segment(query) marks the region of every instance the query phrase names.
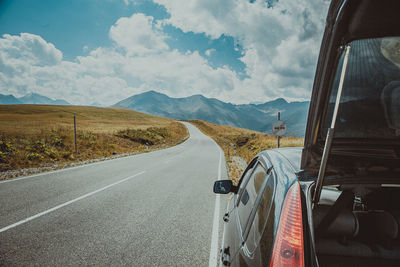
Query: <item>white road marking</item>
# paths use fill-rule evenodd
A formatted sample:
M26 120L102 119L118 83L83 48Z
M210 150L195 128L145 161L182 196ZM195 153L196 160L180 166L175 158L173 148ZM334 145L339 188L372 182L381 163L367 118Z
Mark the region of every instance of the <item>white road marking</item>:
M220 195L216 193L215 205L213 222L212 235L210 251L209 262L209 267L215 267L217 266L218 258L217 260L218 254L218 247L219 227L219 223L220 215L219 217L220 205ZM222 151L220 148L220 156L218 170L218 180L222 179L221 178L221 171L222 155Z
M95 162L83 164L81 165L63 168L51 171L48 171L20 177L16 178L12 178L5 180L0 181L0 184L5 183L17 181L36 177L41 176L43 176L51 174L63 172L80 168L93 166L110 162L114 160L126 159L127 158L136 156L141 154L137 154L135 155L125 156L117 158L110 159L106 159Z
M144 171L141 172L136 174L132 176L130 176L119 181L106 186L102 188L96 190L64 203L47 210L32 216L20 221L0 229L0 233L8 230L15 227L30 221L56 210L88 197L104 190L133 178L142 174L146 172Z
M103 162L95 162L97 163L86 164L78 166L64 168L52 171L44 172L30 175L17 178L11 178L7 180L4 180L0 181L0 184L5 183L12 182L25 179L32 178L40 176L62 172L67 171L72 169L76 169L91 165L97 164L100 163L105 163Z

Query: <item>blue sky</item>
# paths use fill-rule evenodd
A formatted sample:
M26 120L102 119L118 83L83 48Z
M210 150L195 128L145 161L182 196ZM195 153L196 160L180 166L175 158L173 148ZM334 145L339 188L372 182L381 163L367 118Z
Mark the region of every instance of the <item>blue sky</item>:
M94 0L82 1L78 0L72 1L61 0L63 1L46 0L40 1L18 0L5 0L0 5L0 34L18 34L22 32L37 34L47 41L52 43L63 52L64 59L72 61L78 56L84 55L92 49L102 46L111 46L112 43L108 36L109 28L121 17L129 16L135 13L143 13L153 17L157 20L169 18L170 16L164 7L151 1L139 1L134 4L127 5L122 1L98 1ZM244 64L239 59L241 55L241 48L239 44L235 44L233 38L225 35L215 40L209 38L203 33L184 32L176 27L169 25L163 29L170 37L166 40L170 47L183 52L190 51L198 51L203 54L210 49L216 49L209 58L210 63L215 67L227 65L239 73L244 74Z
M112 0L102 1L90 0L56 1L2 0L0 6L0 75L0 93L8 93L20 96L31 91L55 98L63 98L75 104L87 104L98 102L107 105L142 91L155 90L176 97L181 97L199 93L204 95L235 103L261 102L281 97L291 100L303 100L309 97L327 5L327 1L312 0L308 1L282 0L278 2L247 1L175 0Z
M24 32L40 35L45 40L52 43L63 52L64 56L67 60L73 60L76 56L83 55L83 47L87 45L90 50L100 46L111 46L111 41L108 37L109 28L121 17L128 16L138 12L150 14L156 18L166 18L168 15L163 7L147 1L139 5L127 5L122 1L98 1L94 0L82 1L78 0L70 1L62 0L58 1L50 0L33 1L25 0L5 0L0 3L0 34L17 34Z

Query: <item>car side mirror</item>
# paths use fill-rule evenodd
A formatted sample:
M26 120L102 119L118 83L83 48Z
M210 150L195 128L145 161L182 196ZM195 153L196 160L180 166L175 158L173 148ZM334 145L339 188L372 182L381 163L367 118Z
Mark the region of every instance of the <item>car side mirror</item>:
M237 192L237 187L233 185L232 181L230 180L219 180L214 183L214 187L213 189L214 193L221 194L227 194L231 192Z

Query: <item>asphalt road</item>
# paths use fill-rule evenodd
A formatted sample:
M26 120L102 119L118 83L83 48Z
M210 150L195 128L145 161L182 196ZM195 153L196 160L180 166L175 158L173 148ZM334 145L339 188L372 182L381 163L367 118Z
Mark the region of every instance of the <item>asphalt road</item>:
M222 152L213 140L203 134L192 125L185 123L190 133L190 138L180 145L167 149L48 173L0 182L0 266L36 265L41 266L69 266L86 265L109 266L216 266L222 230L222 213L227 199L212 194L212 185L217 178L226 179L225 161Z

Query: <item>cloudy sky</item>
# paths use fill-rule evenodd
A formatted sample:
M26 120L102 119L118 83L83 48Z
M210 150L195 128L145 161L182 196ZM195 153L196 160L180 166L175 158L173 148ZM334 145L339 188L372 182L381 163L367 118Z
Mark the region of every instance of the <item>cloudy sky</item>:
M74 104L93 104L111 105L127 97L150 90L155 90L173 97L182 97L198 94L234 103L265 102L282 96L289 101L309 99L329 0L270 0L266 1L242 0L86 0L59 1L2 0L0 4L0 93L21 96L32 91L53 98L64 99Z

